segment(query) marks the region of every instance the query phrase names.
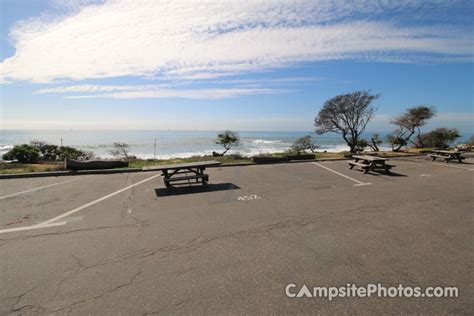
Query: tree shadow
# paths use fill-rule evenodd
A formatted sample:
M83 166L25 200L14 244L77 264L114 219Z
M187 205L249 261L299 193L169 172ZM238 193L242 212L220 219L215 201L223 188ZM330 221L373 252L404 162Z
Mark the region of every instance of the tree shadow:
M191 186L177 187L169 189L165 188L156 188L155 191L157 197L161 197L178 195L191 194L210 192L218 191L235 190L241 188L231 183L218 183L220 184L215 184L199 185Z

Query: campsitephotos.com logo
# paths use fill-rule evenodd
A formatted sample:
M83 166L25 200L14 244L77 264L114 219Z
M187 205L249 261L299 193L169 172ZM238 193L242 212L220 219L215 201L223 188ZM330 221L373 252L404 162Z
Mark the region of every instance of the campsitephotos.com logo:
M304 284L298 287L295 283L290 283L285 288L285 293L288 298L322 298L331 301L336 298L368 298L372 297L385 298L444 298L457 298L459 294L459 291L457 287L443 287L439 286L426 288L405 286L402 285L386 287L379 283L375 284L368 284L364 286L359 286L349 283L345 286L337 287L329 287L319 286L309 287Z

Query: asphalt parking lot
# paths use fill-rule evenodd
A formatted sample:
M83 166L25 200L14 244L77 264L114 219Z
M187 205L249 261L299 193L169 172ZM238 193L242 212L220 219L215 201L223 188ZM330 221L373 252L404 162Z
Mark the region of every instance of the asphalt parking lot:
M0 180L0 314L160 314L355 313L449 313L470 314L474 308L472 282L473 242L474 158L470 157L463 164L434 162L419 158L393 160L394 174L390 175L349 170L347 161L313 162L207 169L211 182L204 190L200 187L166 191L160 176L155 172ZM284 287L290 283L312 286L343 286L350 282L359 285L378 282L388 286L455 286L459 288L459 298L338 298L332 301L321 298L287 298Z

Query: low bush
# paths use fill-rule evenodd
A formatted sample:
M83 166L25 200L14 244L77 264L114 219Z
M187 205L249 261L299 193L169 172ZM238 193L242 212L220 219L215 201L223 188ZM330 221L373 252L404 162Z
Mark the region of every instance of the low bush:
M459 131L456 129L441 128L437 128L427 133L421 134L418 140L417 147L421 148L430 147L444 149L448 148L450 143L451 143L460 137Z
M89 160L93 158L94 156L92 152L85 152L72 147L66 146L63 146L59 147L58 157L60 160L64 160L66 158L76 160Z
M19 162L26 163L33 163L37 162L40 156L40 153L38 149L30 145L24 144L22 145L17 145L13 147L10 151L3 155L3 159L6 160L18 160Z

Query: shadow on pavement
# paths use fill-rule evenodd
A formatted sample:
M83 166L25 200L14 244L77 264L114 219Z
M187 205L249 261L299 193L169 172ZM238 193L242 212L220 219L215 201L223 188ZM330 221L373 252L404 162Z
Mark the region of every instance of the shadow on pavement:
M386 171L380 170L370 170L366 175L376 176L380 176L397 177L407 177L407 175L398 173L392 171L389 173L384 172ZM355 169L353 170L363 173L363 170Z
M407 177L407 175L398 173L392 171L389 173L384 172L386 171L374 171L372 170L367 173L369 174L377 176L381 176L398 177Z
M166 188L155 188L155 192L158 197L171 196L176 195L191 194L209 192L220 191L240 189L241 188L231 183L221 183L219 184L208 184L204 186L200 185L192 186L185 186L181 187L173 188L169 190Z

